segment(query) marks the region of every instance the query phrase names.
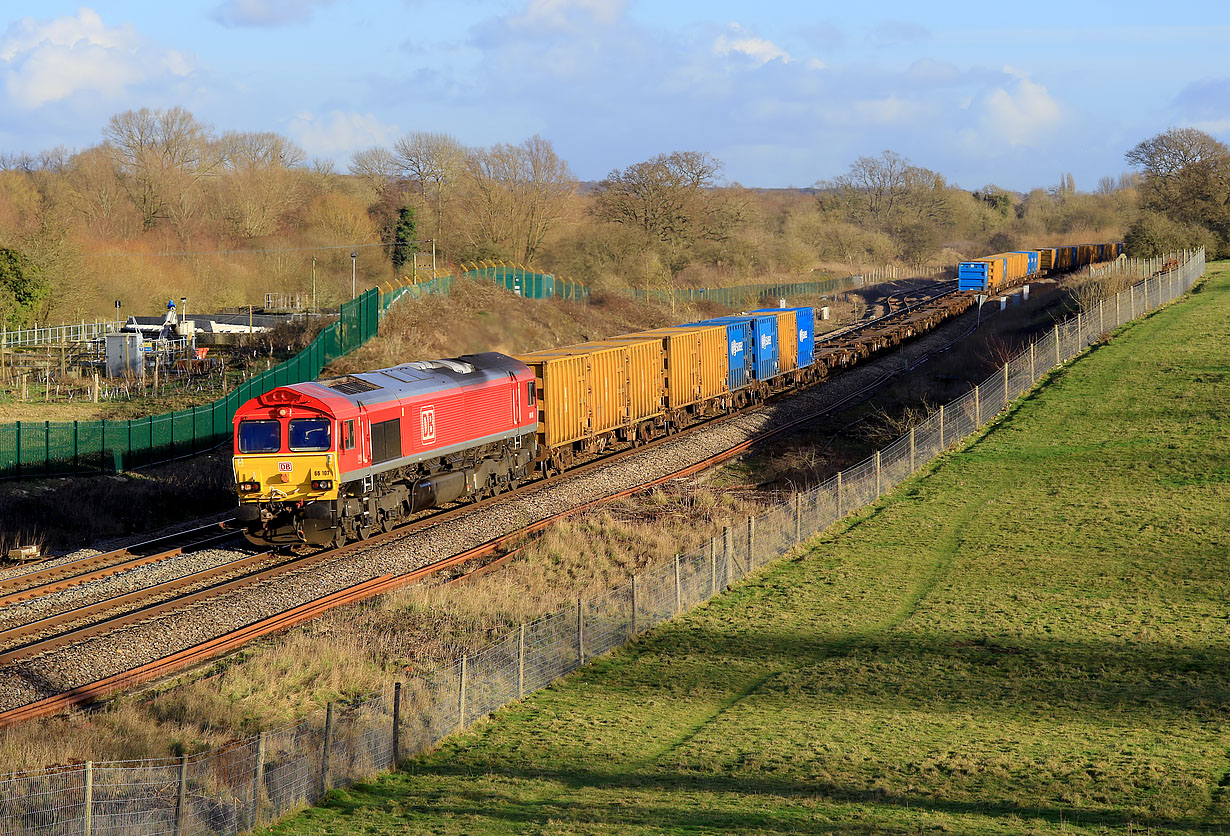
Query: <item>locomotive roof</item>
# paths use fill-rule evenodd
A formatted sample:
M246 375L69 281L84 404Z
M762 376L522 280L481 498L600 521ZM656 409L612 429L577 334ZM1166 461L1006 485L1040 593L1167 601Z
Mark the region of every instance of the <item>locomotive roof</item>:
M426 395L462 387L480 385L493 381L506 380L510 373L517 374L527 372L527 367L518 360L498 352L486 352L439 360L409 362L392 367L300 384L294 387L317 397L342 397L350 402L377 403L411 396Z

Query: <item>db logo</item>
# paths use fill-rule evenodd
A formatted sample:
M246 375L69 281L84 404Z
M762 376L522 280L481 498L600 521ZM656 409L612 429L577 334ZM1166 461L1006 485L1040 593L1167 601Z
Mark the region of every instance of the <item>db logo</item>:
M808 332L804 329L799 331L799 338L800 342L806 341L808 336Z
M730 342L730 352L731 356L736 356L743 351L744 345L742 341L736 341L738 340Z
M279 471L283 473L289 473L293 471L293 462L287 461L280 461L278 464Z
M422 408L420 413L421 427L421 439L423 443L434 442L436 435L436 426L434 410L434 406L427 406Z
M765 335L761 335L760 342L761 348L769 348L772 344L772 337L766 333Z

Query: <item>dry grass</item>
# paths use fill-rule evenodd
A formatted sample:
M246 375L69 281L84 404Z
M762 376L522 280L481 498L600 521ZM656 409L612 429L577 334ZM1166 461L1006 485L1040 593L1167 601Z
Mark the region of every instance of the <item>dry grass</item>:
M0 761L10 770L33 769L72 761L165 756L208 749L235 737L285 722L336 698L369 692L385 685L397 670L425 670L477 649L518 624L550 613L581 596L591 596L626 580L631 573L695 547L727 525L737 523L760 507L754 496L682 482L616 502L558 524L525 544L521 554L506 566L462 584L416 586L337 611L234 656L203 677L198 674L152 694L120 696L102 709L0 730Z

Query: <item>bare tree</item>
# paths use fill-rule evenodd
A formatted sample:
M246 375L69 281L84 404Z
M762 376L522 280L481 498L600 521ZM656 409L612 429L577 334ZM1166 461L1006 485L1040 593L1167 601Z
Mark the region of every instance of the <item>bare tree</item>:
M880 230L896 236L910 229L912 239L932 237L919 231L927 225L943 230L953 224L954 209L949 187L942 176L930 170L912 165L907 158L890 151L884 151L879 157L861 157L852 164L849 172L832 180L818 184L822 191L819 200L822 210L850 223Z
M394 147L394 156L406 177L418 183L423 208L428 208L428 191L433 192L436 235L438 238L442 227L443 204L446 187L453 182L467 164L466 147L450 134L430 132L413 132L398 139Z
M368 181L375 191L401 176L402 168L397 159L389 150L381 146L374 146L367 149L361 150L352 155L348 168L349 173Z
M480 250L487 244L503 250L518 259L528 261L533 258L549 231L558 223L575 188L575 179L566 162L559 158L550 142L538 135L519 145L499 144L486 149L474 149L466 155L464 202L466 207L470 244Z
M595 213L605 220L638 228L658 242L678 247L702 240L724 241L741 216L743 204L718 188L717 180L724 166L719 160L702 152L686 151L659 155L651 159L610 173L595 189Z
M1140 143L1126 153L1126 160L1143 170L1144 178L1139 190L1141 207L1161 214L1181 224L1200 226L1212 230L1221 241L1220 248L1230 252L1230 148L1209 134L1193 128L1169 129Z
M181 107L167 109L128 111L113 116L103 133L113 151L123 186L140 212L144 228L151 229L161 220L170 219L182 224L194 212L199 200L199 184L202 179L217 174L225 158L224 148L212 137L209 127Z

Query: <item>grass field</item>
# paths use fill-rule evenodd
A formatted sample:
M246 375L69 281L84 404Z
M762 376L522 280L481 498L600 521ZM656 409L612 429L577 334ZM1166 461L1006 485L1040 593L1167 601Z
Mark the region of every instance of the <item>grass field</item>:
M727 594L441 746L394 776L331 795L329 802L273 829L280 834L923 833L1021 833L1222 832L1230 828L1230 572L1230 265L1221 262L1194 298L1157 313L1058 373L978 442L868 511Z

